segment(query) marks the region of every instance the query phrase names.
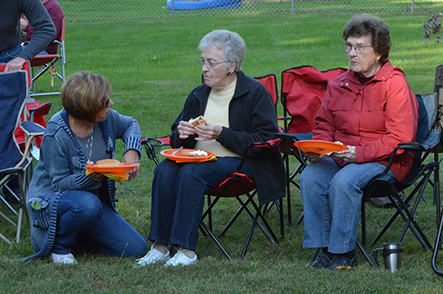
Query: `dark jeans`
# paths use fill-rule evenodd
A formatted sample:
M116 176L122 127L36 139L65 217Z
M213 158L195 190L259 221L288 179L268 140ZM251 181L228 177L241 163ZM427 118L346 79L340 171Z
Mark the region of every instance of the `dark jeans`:
M59 254L68 254L75 247L76 243L87 244L87 249L103 253L110 256L119 256L123 257L138 256L142 256L147 250L147 244L143 237L107 203L99 199L95 194L84 191L68 191L63 195L58 204L57 211L57 228L55 240L51 252Z
M22 51L22 47L20 43L19 42L16 46L6 51L0 52L0 63L6 63L13 59Z
M190 250L195 251L198 239L198 232L203 210L205 193L210 189L216 187L225 179L227 175L235 171L242 159L235 157L220 157L216 161L199 163L176 163L170 160L164 160L155 170L152 188L151 230L148 236L148 240L157 241L166 246L169 244L178 245ZM240 171L252 178L252 173L246 163Z

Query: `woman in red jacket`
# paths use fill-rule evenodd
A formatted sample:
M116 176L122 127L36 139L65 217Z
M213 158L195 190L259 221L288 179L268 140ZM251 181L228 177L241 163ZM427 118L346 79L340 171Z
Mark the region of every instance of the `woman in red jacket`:
M352 18L344 27L342 36L345 41L343 45L349 60L349 70L329 83L327 92L316 118L312 140L339 141L351 148L348 152L334 154L325 158L310 154L307 156L311 163L303 172L300 178L305 224L304 247L313 248L322 248L322 252L312 264L312 268L317 269L327 268L333 270L354 268L357 264L355 249L363 189L372 178L383 171L391 153L398 143L414 141L417 128L418 112L418 104L414 94L410 89L403 72L398 68L394 68L388 59L391 42L388 25L380 18L365 14ZM391 171L397 179L402 180L412 168L413 152L405 152L393 165Z

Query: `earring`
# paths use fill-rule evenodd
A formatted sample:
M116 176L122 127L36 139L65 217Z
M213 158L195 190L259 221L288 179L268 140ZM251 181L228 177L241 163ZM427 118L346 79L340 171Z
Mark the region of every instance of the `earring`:
M231 73L232 72L227 72L227 76L229 76Z

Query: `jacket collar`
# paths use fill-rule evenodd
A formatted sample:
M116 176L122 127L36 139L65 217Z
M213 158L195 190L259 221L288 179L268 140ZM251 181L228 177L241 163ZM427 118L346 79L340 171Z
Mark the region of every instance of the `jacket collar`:
M106 152L108 153L112 153L113 149L112 139L110 137L110 127L109 114L108 116L104 122L100 122L99 124L101 128L103 135L105 141L107 145L107 149ZM60 113L60 117L61 117L64 123L63 127L67 133L71 135L71 137L73 137L73 133L69 126L69 117L67 112L64 108Z
M236 86L233 98L231 99L235 99L239 97L240 97L249 91L249 90L246 85L246 75L241 71L237 73L237 79ZM202 84L201 86L197 88L195 92L195 96L200 102L205 104L210 92L212 88L208 87L206 84Z
M403 72L398 67L394 68L390 61L388 61L382 66L373 78L366 83L372 83L376 82L385 81L395 74L399 74L400 75L405 76ZM358 73L348 70L341 79L340 87L345 87L357 92L362 88L362 86L358 78Z

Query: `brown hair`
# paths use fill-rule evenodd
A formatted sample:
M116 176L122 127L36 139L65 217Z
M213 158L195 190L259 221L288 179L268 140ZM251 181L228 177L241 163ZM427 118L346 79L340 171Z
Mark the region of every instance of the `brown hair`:
M63 84L61 88L61 95L62 105L69 115L75 118L84 119L94 124L97 113L107 107L106 103L111 94L112 90L111 85L107 79L103 76L93 74L88 71L80 71L69 76Z
M342 33L342 37L345 41L351 36L358 37L362 36L367 35L371 36L372 42L372 46L377 54L381 55L380 61L379 61L382 65L389 60L389 54L391 43L390 31L389 27L381 18L367 14L363 14L352 17L351 19L345 26Z

